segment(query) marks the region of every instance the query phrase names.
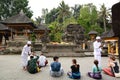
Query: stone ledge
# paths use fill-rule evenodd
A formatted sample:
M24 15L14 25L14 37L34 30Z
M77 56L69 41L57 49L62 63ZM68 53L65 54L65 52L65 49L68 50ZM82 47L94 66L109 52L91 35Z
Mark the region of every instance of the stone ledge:
M57 53L44 53L45 56L50 57L56 56L63 57L85 57L85 54L83 53L67 53L69 52L65 53L66 52L62 53L58 52L59 53L55 52Z

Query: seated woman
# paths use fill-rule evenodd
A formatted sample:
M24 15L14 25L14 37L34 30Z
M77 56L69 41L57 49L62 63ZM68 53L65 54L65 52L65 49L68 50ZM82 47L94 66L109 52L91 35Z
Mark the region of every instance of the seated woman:
M98 60L94 60L94 65L92 69L92 72L88 72L88 76L95 79L102 79L101 71L102 71L101 67L98 66L98 62L99 64Z
M80 65L78 64L77 63L76 59L73 59L72 62L73 65L71 67L71 72L68 72L67 74L70 78L75 79L80 79L81 78L80 69Z
M37 64L37 60L39 59L39 55L38 57L37 55L35 59L34 56L30 56L30 60L28 62L27 69L29 73L33 74L39 72L40 70Z
M108 64L108 68L104 68L103 70L105 74L106 72L106 74L111 76L114 77L115 77L114 72L116 73L119 73L119 67L116 61L115 60L115 56L111 56L113 55L109 56ZM114 68L114 71L113 70Z
M54 62L51 63L50 68L50 75L53 77L58 77L62 76L64 72L61 66L61 63L57 60L60 58L56 56L54 57L53 58Z

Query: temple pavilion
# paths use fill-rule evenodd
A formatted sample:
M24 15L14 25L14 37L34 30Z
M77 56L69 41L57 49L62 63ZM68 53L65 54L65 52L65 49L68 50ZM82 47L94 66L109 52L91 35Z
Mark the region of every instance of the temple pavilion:
M28 35L35 27L35 26L31 19L26 16L23 12L22 10L19 14L12 16L3 21L2 20L2 24L6 25L7 26L11 29L11 33L14 29L15 35L23 35L28 36ZM12 32L11 35L13 35Z
M101 36L105 43L103 43L107 46L108 50L108 54L117 55L118 55L118 37L115 37L115 35L112 29L111 30L103 33L102 36Z
M0 35L2 35L4 34L2 33L10 33L8 34L12 37L10 37L10 41L25 42L28 40L30 40L30 37L32 33L35 33L36 37L36 38L40 40L41 36L46 32L50 32L50 28L49 30L48 27L46 25L42 25L40 24L36 26L31 19L27 17L23 11L21 11L21 12L4 20L5 21L1 21L0 28ZM1 44L2 42L2 41L1 39ZM0 36L1 37L2 40L2 37Z
M45 33L45 32L49 33L50 31L50 30L47 26L43 24L40 24L36 26L38 27L34 29L34 32L36 35L37 40L41 39L42 37Z

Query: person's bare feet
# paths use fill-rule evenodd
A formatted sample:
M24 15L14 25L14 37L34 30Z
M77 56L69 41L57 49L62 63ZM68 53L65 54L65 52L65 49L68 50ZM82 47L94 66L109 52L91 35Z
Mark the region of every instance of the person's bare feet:
M23 70L26 71L28 69L25 67L23 67Z

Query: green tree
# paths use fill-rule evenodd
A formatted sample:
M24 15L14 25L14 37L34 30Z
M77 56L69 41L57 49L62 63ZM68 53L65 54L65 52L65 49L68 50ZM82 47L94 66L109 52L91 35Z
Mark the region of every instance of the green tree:
M99 32L103 32L100 30L102 30L98 23L97 22L98 18L97 9L96 11L96 6L94 6L94 5L90 3L90 4L83 5L81 9L80 10L80 16L78 22L79 24L85 28L85 34L87 35L89 31L94 30L98 31Z
M36 37L35 33L31 33L30 36L30 40L33 42L35 42Z
M42 23L45 23L45 19L47 14L48 14L48 9L46 8L45 10L43 7L42 12L42 17L41 15L42 20Z
M51 29L50 37L51 41L55 41L60 42L62 41L62 38L64 30L67 26L69 24L77 24L77 22L74 17L70 17L70 18L65 19L63 23L64 24L62 24L57 21L55 21L50 24L49 25L50 31Z
M60 23L64 23L63 22L66 18L70 17L71 12L70 11L69 9L71 8L66 4L65 3L63 0L59 5L58 9L59 7L59 15L58 19Z
M50 37L51 41L55 41L60 42L62 37L62 34L60 30L60 24L56 21L52 22L49 26L50 30L51 30Z
M78 24L75 18L74 17L70 17L70 18L65 19L62 26L63 30L62 28L63 31L69 24Z
M57 18L59 14L59 9L57 8L53 8L50 12L46 14L45 21L46 24L50 24L50 23L55 21Z
M43 20L39 15L36 19L35 17L35 24L37 24L37 25L42 23L42 19Z
M71 7L73 13L73 17L77 20L78 19L80 15L80 11L81 5L74 4L76 5L73 7Z
M24 13L30 18L31 18L33 14L31 13L33 13L30 9L30 7L28 7L28 0L0 0L0 20L3 20L16 14L18 14L22 9Z
M107 30L106 24L108 23L107 20L108 16L110 16L109 10L106 8L104 4L102 5L101 6L99 14L99 17L103 19L100 20L102 20L104 28L105 33Z

